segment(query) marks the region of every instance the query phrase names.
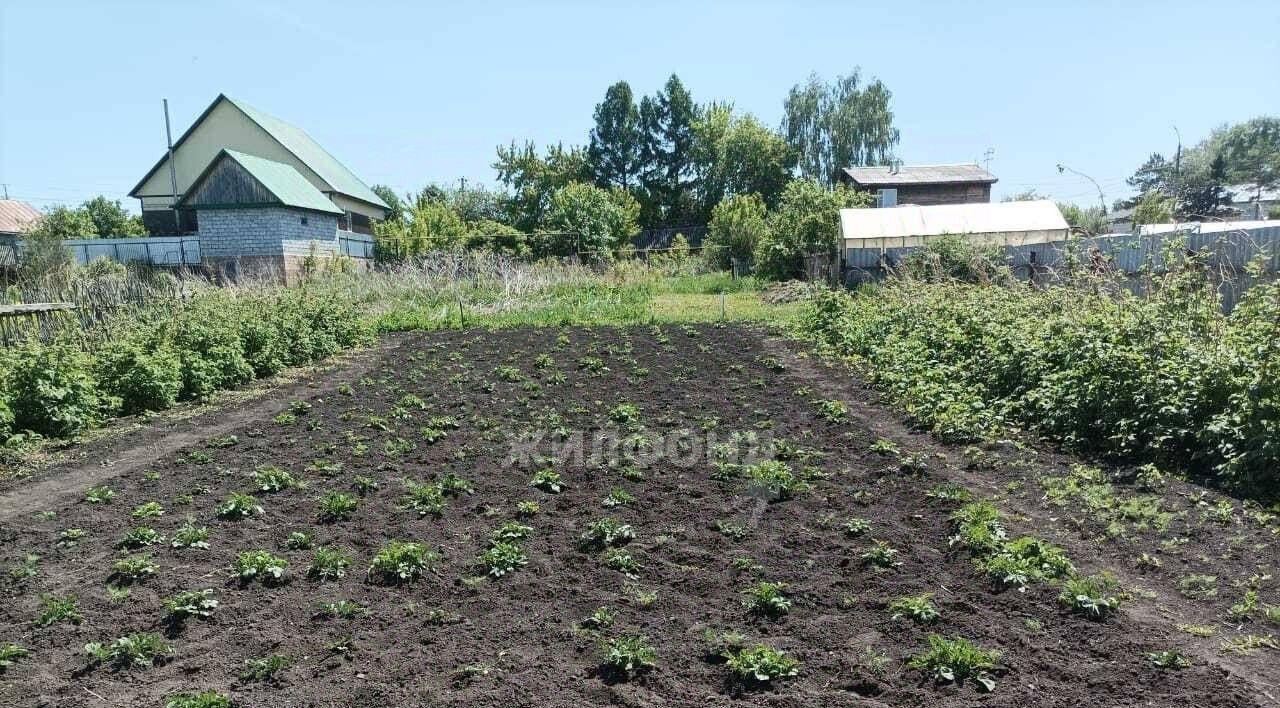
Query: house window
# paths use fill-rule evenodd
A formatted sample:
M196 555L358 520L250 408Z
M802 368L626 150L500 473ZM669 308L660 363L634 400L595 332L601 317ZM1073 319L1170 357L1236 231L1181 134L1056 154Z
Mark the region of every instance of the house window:
M308 218L306 215L302 215L301 217L300 215L300 221L301 225L305 226L308 225Z
M878 190L877 195L877 206L882 207L892 207L897 205L897 194L898 190L895 188L886 188Z
M349 211L344 211L343 214L337 217L338 230L351 231L351 225L352 213Z

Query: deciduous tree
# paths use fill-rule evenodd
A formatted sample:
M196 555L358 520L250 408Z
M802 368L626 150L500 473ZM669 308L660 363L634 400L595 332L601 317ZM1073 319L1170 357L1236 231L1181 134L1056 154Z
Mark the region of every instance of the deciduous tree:
M899 131L893 125L893 114L890 108L891 93L881 81L873 80L863 86L859 69L855 68L851 75L838 77L833 83L827 84L816 74L811 75L806 83L793 86L784 103L783 131L788 142L799 157L799 167L801 175L834 185L840 169L851 166L887 164L900 138Z

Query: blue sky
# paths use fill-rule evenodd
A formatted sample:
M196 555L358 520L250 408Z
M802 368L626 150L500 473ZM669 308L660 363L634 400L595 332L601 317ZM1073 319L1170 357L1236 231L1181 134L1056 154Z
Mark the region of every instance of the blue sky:
M1280 2L1048 2L614 3L343 3L209 2L127 3L6 0L0 3L0 178L13 196L43 207L103 193L137 207L125 194L164 151L162 97L169 98L177 136L221 91L302 126L368 183L386 183L403 192L430 182L493 182L494 146L514 140L585 142L593 107L611 82L626 78L637 93L651 93L676 71L699 102L725 98L776 127L786 91L814 71L830 78L858 67L889 85L902 138L899 153L905 164L975 161L992 147L997 197L1031 188L1059 199L1095 203L1097 191L1083 178L1056 172L1059 161L1100 181L1109 201L1126 194L1124 179L1152 151L1173 152L1176 126L1189 145L1216 125L1280 111Z

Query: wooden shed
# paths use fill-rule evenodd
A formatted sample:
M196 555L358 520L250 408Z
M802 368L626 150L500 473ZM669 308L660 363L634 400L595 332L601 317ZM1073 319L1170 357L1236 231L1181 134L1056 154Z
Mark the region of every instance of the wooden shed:
M951 204L990 203L992 186L998 179L976 164L953 164L947 165L887 166L853 167L842 170L840 180L853 189L874 193L877 198L877 206L888 207L903 205L929 206Z

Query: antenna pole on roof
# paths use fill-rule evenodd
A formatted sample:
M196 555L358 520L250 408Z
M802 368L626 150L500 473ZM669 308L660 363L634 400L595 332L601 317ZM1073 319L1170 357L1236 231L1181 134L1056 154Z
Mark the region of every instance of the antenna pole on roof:
M170 119L167 98L163 98L163 102L166 130L166 137L169 167L172 195L172 206L175 223L175 230L181 233L181 227L177 205L178 199L178 192L176 176L176 169L174 161L174 154L171 133Z

